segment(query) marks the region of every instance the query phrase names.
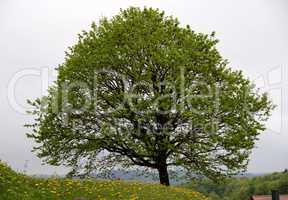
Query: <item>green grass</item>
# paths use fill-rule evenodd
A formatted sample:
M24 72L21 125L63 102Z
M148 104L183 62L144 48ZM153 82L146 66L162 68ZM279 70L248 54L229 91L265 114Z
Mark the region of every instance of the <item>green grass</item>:
M45 179L34 178L17 173L12 170L0 161L0 200L72 200L76 199L99 200L119 200L123 199L134 200L141 200L139 199L148 200L173 200L177 199L190 200L206 200L208 199L201 194L188 189L173 187L168 187L157 184L143 183L138 182L112 181L84 180L61 179L57 178Z

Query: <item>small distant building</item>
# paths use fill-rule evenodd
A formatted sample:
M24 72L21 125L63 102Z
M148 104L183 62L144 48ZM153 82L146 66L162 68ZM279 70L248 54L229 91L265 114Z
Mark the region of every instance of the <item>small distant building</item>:
M251 196L249 200L288 200L288 195L280 195L278 191L276 190L272 190L272 194L270 195L259 195Z
M272 196L270 195L256 195L254 196L253 196L249 199L252 200L272 200ZM288 195L279 195L279 200L288 200Z

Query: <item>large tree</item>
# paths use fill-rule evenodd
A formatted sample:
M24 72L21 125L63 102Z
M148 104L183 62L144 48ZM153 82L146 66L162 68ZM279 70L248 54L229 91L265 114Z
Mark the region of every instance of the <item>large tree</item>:
M147 8L141 9L131 7L110 19L104 18L97 24L93 23L90 31L79 34L79 42L67 51L65 62L57 69L59 73L56 83L50 87L48 95L31 102L34 107L35 123L30 125L33 131L28 136L35 139L38 144L35 149L38 155L48 163L55 165L61 164L72 167L74 172L84 172L98 171L112 166L125 167L138 166L158 170L160 183L169 185L168 169L181 169L189 174L200 175L215 179L238 173L246 168L250 152L259 133L264 130L264 124L273 107L266 94L257 93L250 81L244 77L241 71L232 70L216 49L217 41L213 33L209 35L194 32L189 26L184 27L180 26L178 20L172 17L168 17L158 10Z

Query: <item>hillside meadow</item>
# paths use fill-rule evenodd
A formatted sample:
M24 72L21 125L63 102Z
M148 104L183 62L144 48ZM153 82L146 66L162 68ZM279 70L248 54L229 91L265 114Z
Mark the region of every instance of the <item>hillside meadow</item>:
M79 200L136 200L173 200L177 199L186 200L209 200L205 196L192 190L178 187L168 187L157 184L122 181L119 180L115 181L103 181L88 179L83 180L67 179L54 178L46 179L31 177L18 173L12 170L4 163L0 162L0 200Z

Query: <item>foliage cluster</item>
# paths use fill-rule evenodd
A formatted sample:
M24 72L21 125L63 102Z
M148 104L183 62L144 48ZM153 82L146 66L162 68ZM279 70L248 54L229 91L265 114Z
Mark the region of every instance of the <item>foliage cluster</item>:
M288 194L288 174L286 171L281 173L275 173L267 175L262 176L250 177L244 177L232 178L221 184L213 182L207 179L200 180L194 181L187 185L187 187L200 192L208 196L214 200L239 200L248 199L252 195L270 195L273 189L279 190L280 194Z

